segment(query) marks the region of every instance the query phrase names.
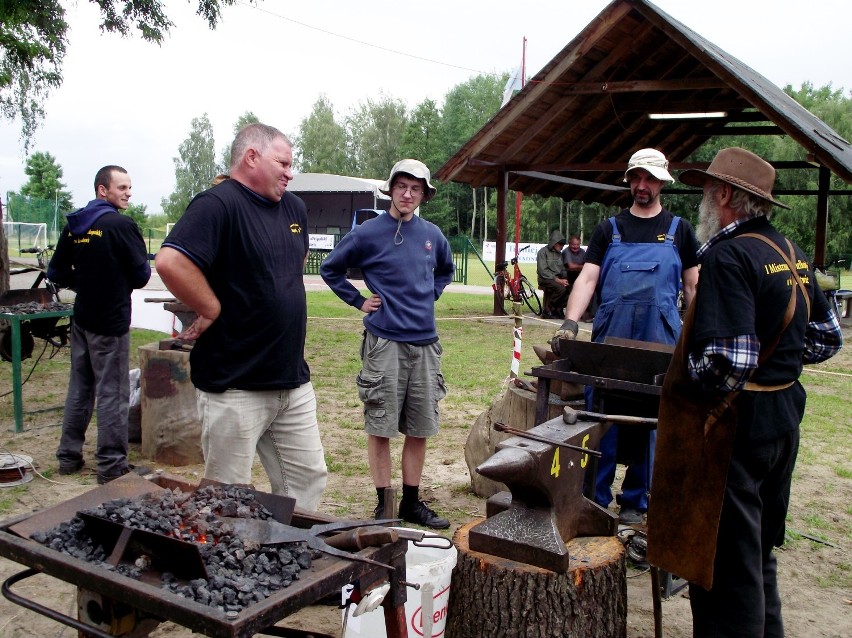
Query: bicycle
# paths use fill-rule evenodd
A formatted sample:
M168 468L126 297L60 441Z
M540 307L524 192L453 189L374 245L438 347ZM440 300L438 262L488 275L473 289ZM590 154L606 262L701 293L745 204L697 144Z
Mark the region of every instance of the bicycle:
M838 319L843 318L843 311L841 307L841 301L838 295L841 288L841 272L845 265L845 260L841 259L835 259L822 269L815 269L815 275L821 290L828 300L835 312Z
M23 254L36 254L37 266L25 266L21 268L10 271L10 275L16 275L35 272L39 272L30 289L38 289L44 282L44 286L48 293L50 302L62 303L59 296L59 288L47 278L46 274L48 265L51 257L54 251L54 246L49 244L45 249L37 246L29 248L24 248L19 251Z
M523 301L526 305L536 316L540 316L542 311L542 305L535 288L522 273L518 263L518 256L506 261L496 264L493 287L496 292L500 293L504 301L519 302ZM510 263L513 267L513 273L511 277L507 269ZM528 248L527 244L519 253Z

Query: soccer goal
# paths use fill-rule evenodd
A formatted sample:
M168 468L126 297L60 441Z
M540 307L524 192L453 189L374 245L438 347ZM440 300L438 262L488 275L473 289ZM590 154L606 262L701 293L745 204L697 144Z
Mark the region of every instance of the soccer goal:
M23 249L40 248L42 249L47 247L47 223L9 222L3 222L4 231L8 244L10 252L16 251L19 255Z

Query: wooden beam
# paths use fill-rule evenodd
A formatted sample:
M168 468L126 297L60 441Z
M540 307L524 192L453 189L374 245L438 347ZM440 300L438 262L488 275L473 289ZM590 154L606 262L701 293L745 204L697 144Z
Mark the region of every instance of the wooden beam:
M717 136L751 136L774 135L786 135L783 129L774 125L768 126L713 126L700 131L696 131L696 135Z
M495 264L505 261L505 248L507 237L507 229L506 225L507 215L508 173L503 166L497 169L498 175L497 187L496 218L496 223L497 231L496 236L495 259ZM497 316L505 314L503 307L502 290L495 290L493 302L493 314Z
M825 267L825 248L827 233L828 207L828 196L830 184L831 173L829 169L825 167L820 167L818 187L819 192L817 200L817 211L814 260L815 265Z
M566 93L575 95L592 94L651 92L687 91L711 89L726 89L730 86L717 78L684 78L682 79L660 80L643 80L609 81L565 83L559 84Z

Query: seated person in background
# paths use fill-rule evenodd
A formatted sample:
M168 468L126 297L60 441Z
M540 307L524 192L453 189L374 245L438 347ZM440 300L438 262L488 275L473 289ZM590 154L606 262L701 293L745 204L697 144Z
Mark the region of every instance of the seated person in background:
M562 254L564 265L567 272L567 278L571 286L577 278L585 262L585 251L581 246L581 242L579 236L572 234L569 238L568 245L563 249Z
M581 241L578 235L574 234L569 237L568 245L563 249L562 254L569 284L569 292L580 273L585 262L586 251L581 246ZM597 302L594 295L583 315L581 321L588 322L593 320L597 306Z
M562 318L564 309L569 293L569 282L566 269L563 260L562 251L565 245L565 238L559 229L554 229L551 233L549 243L537 252L537 270L538 286L545 294L546 303L542 313L542 318Z

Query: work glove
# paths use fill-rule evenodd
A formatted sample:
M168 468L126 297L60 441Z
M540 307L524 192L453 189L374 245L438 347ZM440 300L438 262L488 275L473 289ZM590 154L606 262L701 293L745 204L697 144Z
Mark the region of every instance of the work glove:
M561 339L575 340L577 336L579 327L576 321L565 319L560 327L556 332L554 336L551 340L551 349L554 354L560 355L559 344Z

